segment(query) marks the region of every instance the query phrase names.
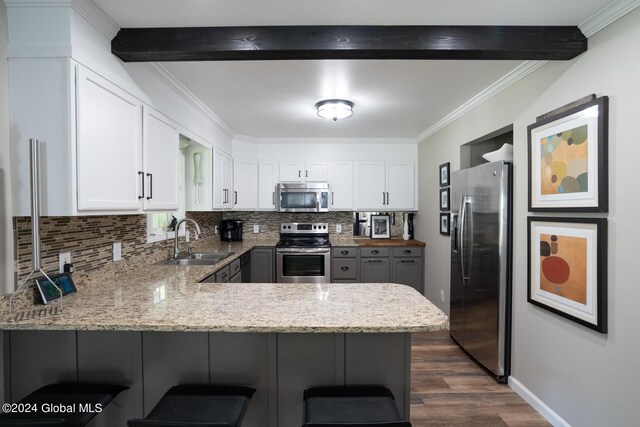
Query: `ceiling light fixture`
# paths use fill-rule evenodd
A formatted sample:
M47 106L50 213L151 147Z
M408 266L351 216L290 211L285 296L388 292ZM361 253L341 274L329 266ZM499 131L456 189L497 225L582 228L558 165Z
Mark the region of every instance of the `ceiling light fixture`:
M353 114L353 102L341 99L328 99L316 103L317 114L318 116L336 121L339 119L350 118Z

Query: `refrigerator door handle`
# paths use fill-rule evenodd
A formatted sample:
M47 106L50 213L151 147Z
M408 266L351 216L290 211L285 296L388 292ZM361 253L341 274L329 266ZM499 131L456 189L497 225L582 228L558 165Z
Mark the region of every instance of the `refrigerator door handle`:
M459 267L463 285L469 280L468 272L464 271L467 264L470 272L470 261L465 262L465 251L467 248L465 245L465 234L467 231L467 223L469 214L467 210L467 206L471 207L471 200L469 196L463 196L461 202L459 222L458 244L459 252L460 267Z

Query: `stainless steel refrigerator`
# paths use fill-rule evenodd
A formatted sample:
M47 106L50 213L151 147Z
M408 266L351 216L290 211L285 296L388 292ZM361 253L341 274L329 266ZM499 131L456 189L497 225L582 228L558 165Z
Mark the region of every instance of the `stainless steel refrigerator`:
M451 177L451 278L450 301L450 335L466 352L496 376L499 381L506 381L510 370L512 244L512 164L507 162L498 161L454 172Z

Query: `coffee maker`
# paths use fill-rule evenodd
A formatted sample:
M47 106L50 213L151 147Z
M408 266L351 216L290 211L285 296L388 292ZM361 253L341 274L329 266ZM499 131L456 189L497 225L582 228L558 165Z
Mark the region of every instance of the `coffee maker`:
M236 220L222 220L220 227L220 237L222 241L242 241L242 221Z

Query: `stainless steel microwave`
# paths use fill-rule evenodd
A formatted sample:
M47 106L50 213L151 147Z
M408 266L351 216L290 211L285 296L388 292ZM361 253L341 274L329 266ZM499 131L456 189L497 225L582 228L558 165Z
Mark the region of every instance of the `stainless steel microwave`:
M325 182L315 182L313 183L279 183L276 185L277 205L277 210L281 212L329 212L329 185Z

